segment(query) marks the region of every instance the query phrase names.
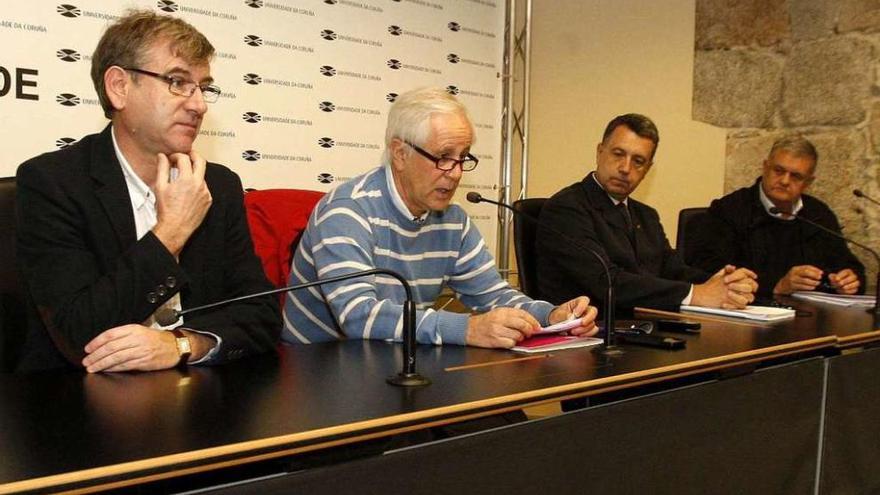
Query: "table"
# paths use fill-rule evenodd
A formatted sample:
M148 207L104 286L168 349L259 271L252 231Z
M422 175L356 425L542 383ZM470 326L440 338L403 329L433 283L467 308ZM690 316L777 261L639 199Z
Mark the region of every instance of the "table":
M622 356L607 356L583 348L525 357L510 352L451 346L418 348L418 369L434 382L425 388L403 389L387 385L383 379L400 369L400 345L381 342L352 341L282 348L278 358L262 357L219 367L135 374L89 375L77 372L0 376L0 493L28 490L89 490L112 488L286 456L509 411L535 404L668 383L687 377L716 378L723 373L743 374L759 367L837 353L839 343L864 345L877 339L869 316L855 310L813 309L813 315L766 327L706 322L700 336L685 336L689 346L680 352L628 347Z

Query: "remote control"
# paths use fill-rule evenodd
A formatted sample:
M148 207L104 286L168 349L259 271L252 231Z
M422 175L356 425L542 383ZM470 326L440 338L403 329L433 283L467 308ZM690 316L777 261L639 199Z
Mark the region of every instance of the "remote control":
M661 319L656 321L657 325L657 330L666 332L670 332L690 334L700 334L701 323L692 321L684 320Z
M686 346L686 341L679 338L651 334L635 333L623 333L617 332L616 335L618 342L670 350L681 349Z

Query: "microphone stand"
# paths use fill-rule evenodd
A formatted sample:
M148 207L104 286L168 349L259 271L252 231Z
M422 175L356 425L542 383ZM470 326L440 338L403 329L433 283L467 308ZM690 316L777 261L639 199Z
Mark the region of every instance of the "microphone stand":
M205 305L182 310L172 310L167 313L157 315L157 321L164 326L172 324L185 314L262 296L271 295L350 279L378 274L388 275L398 280L404 288L406 297L403 307L403 366L400 372L387 378L386 382L392 385L406 387L422 386L431 384L430 380L417 373L415 352L416 344L415 325L416 308L409 283L398 273L387 269L379 268L366 270L317 280L305 283L242 296Z
M871 254L880 268L880 255L873 249L856 241L850 239L830 229L804 217L784 211L777 207L772 207L769 212L775 214L780 214L787 217L791 217L803 222L835 237L841 239L865 250ZM874 322L874 327L880 326L880 297L875 296L875 307L866 311L873 314ZM880 291L880 271L878 271L876 280L878 291Z
M599 350L605 355L615 355L622 354L624 350L619 346L615 345L614 338L615 324L613 284L608 266L604 259L594 250L578 241L551 227L544 225L549 230L577 247L590 253L599 261L603 268L608 283L605 298L603 323L605 328L604 343ZM539 220L504 203L488 199L476 192L469 192L466 196L467 200L472 203L484 202L508 209L515 214L521 216L536 225L540 225Z

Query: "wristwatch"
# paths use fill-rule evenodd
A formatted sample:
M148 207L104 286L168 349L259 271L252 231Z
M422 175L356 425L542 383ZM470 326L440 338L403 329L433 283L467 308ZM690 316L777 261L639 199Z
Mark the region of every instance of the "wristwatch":
M169 331L175 336L177 348L180 360L176 366L185 366L192 352L191 340L180 330L175 328Z

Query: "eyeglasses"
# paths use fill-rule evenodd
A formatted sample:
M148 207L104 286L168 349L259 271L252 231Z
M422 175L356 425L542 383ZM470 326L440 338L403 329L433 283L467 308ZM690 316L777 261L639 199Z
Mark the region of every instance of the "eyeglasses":
M421 155L434 163L436 168L443 171L450 171L454 169L457 164L461 167L462 172L466 172L474 170L477 166L480 160L469 153L462 159L458 159L447 157L436 157L431 154L420 147L407 141L403 142L412 148Z
M195 93L196 89L199 89L205 102L212 103L216 102L221 94L221 90L218 86L211 84L198 84L192 81L173 76L159 74L154 72L136 68L123 67L124 70L142 74L160 79L168 83L169 92L175 95L181 96L189 98Z

